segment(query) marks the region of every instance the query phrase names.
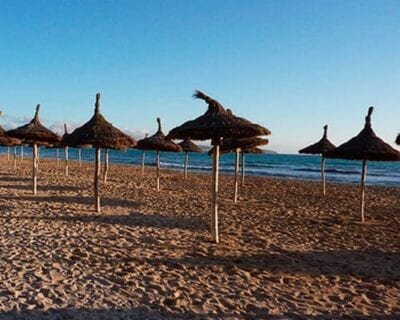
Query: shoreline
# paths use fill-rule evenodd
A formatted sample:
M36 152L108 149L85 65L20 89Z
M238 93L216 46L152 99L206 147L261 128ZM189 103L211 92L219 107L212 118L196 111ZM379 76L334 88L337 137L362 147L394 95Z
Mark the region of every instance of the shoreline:
M258 175L245 172L245 178L251 177L252 178L258 178L276 180L286 180L302 182L320 183L320 180L316 179L287 176L263 175ZM383 184L369 183L368 174L367 172L366 185L369 188L389 188L400 189L400 181L399 185L395 184ZM136 163L116 162L110 161L110 166L118 166L131 167L138 171L141 167L141 165ZM361 182L343 181L331 181L327 179L326 181L327 185L340 185L359 186ZM191 169L189 163L188 170L188 174L198 174L208 175L212 172L207 170ZM182 168L170 167L163 167L161 162L160 170L165 172L170 171L176 173L183 172L183 163ZM235 173L227 170L226 170L220 170L220 176L226 176L233 177ZM93 161L82 159L82 164L88 165L92 164L94 165ZM56 158L50 157L43 157L40 159L44 159L56 163ZM144 168L155 168L157 164L147 163ZM68 163L78 165L78 160L70 158ZM10 160L5 159L6 162L13 166L13 161L12 154L10 154ZM64 166L64 159L60 156L59 163L60 168ZM32 162L32 157L28 156L25 156L23 161L27 161L29 158ZM0 153L0 159L6 157L7 155ZM18 164L21 160L19 156L16 157ZM100 165L104 166L103 159ZM360 181L361 179L361 170L360 172ZM239 170L239 177L240 175L240 168Z

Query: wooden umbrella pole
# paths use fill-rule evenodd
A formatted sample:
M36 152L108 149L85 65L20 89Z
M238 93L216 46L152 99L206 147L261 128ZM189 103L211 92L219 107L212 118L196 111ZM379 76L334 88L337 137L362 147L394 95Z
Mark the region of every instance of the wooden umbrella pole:
M238 147L235 151L235 163L234 180L234 203L237 203L238 191L238 180L239 162L239 158L240 150Z
M32 165L33 165L32 169L33 187L33 194L36 195L37 193L37 172L38 162L37 164L38 149L37 144L34 144L33 147L33 160Z
M184 165L184 179L187 179L188 173L188 153L186 150L185 154Z
M325 170L325 163L326 159L324 155L322 155L321 164L321 176L322 186L322 190L324 197L326 194L326 187Z
M211 220L211 232L214 243L219 243L218 217L218 197L219 163L219 156L220 142L219 138L218 141L214 144L213 161L213 174L212 193L212 197Z
M143 151L142 154L142 161L141 172L142 176L144 174L145 166L145 151Z
M241 154L241 179L240 186L244 186L245 174L245 155L243 151Z
M59 164L59 150L60 149L56 148L56 159L57 167Z
M18 168L17 167L17 148L18 147L14 146L14 152L13 157L14 165L14 169Z
M360 214L361 222L364 222L365 220L364 213L364 209L365 191L365 182L366 178L367 170L366 160L363 160L362 166L361 185L361 190L360 209Z
M67 145L64 150L65 154L65 176L69 176L69 162L68 164L69 158L69 148Z
M157 164L156 172L157 180L157 191L161 190L160 189L160 153L161 152L157 151L156 156L157 160L156 158Z
M81 167L81 148L78 148L78 159L79 167Z
M107 183L107 179L109 168L109 150L107 149L105 149L104 160L104 164L103 181L105 183Z
M7 147L7 161L11 160L10 159L10 147Z
M39 173L39 169L40 157L40 146L37 146L37 150L36 163L36 167L37 173Z
M21 154L20 152L21 161L25 160L24 159L24 154L23 145L21 145L20 150Z
M95 159L95 168L94 185L95 205L96 212L99 213L101 212L100 199L99 188L99 184L101 160L101 149L98 147L96 147L96 149L95 154L96 152Z

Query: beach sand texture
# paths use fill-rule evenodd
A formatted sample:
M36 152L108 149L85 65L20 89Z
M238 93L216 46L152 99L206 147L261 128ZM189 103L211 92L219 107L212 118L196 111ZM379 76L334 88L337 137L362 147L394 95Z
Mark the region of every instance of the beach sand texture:
M287 319L400 319L400 188L368 187L366 198L366 224L359 223L359 185L327 184L327 197L321 196L320 183L249 177L239 194L239 203L233 204L233 176L221 176L220 181L220 222L221 244L212 244L208 225L211 181L209 174L189 174L188 180L183 180L183 172L162 170L161 192L155 190L155 168L146 168L146 174L141 176L140 167L111 164L108 183L101 186L103 212L99 215L94 212L93 185L94 166L87 162L80 169L75 161L70 163L69 177L64 176L61 162L58 168L53 160L41 159L37 196L31 195L31 159L25 159L15 171L4 155L0 160L0 319Z

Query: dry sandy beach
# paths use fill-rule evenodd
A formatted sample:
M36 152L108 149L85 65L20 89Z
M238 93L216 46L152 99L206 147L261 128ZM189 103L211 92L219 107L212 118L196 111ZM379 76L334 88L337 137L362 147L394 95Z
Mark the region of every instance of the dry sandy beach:
M41 159L37 196L31 195L31 161L26 158L15 171L3 156L0 161L0 319L320 319L400 319L400 188L367 187L366 224L358 223L358 186L328 184L326 198L321 197L319 183L249 177L240 192L238 205L232 202L232 176L221 176L220 219L221 242L218 246L210 242L208 219L210 199L210 180L207 174L191 174L188 181L182 180L183 172L162 171L161 192L155 192L154 168L148 168L142 178L139 167L111 165L108 183L102 186L102 214L94 214L92 193L93 165L87 163L81 168L72 162L69 177L64 177L62 162L58 168L54 161Z

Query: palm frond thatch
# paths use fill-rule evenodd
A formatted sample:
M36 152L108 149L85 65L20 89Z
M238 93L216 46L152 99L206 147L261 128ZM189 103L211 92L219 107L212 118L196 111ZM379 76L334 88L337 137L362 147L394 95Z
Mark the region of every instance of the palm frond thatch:
M115 127L104 118L100 111L100 96L99 92L96 96L95 109L94 114L90 120L80 127L76 129L70 134L66 134L63 138L63 144L73 147L79 147L83 145L89 145L95 148L102 148L124 150L134 147L136 145L136 141L131 137Z
M329 158L337 158L357 160L388 161L395 161L400 160L400 152L394 149L375 134L371 125L371 116L373 111L373 107L370 107L367 115L365 119L365 126L358 135L334 149L327 152L326 156Z
M210 139L215 140L226 137L235 138L251 137L264 135L268 135L271 133L268 129L253 123L243 118L238 117L229 112L216 100L198 90L192 95L196 98L204 100L208 105L208 110L201 116L193 120L186 122L170 131L168 137L172 139L184 139L188 137L197 140L205 140Z
M322 138L316 143L299 150L299 153L306 154L320 154L324 155L329 151L334 149L335 145L330 142L327 137L327 132L328 126L326 125L322 128L324 129L324 133Z
M16 138L13 138L7 135L5 130L0 125L0 145L3 146L14 146L21 145L21 140Z
M139 140L137 144L136 148L142 150L147 150L173 152L179 152L183 150L179 145L175 144L172 140L167 138L162 131L160 118L157 118L158 125L158 129L156 133L149 137Z
M33 119L29 123L15 129L10 130L5 132L7 135L21 140L25 144L31 145L36 144L40 145L41 144L45 145L59 142L62 139L57 134L42 125L39 118L40 103L36 107L36 111Z
M198 152L198 153L202 152L202 149L194 143L191 141L190 137L185 138L182 142L178 143L178 144L182 149L184 152Z

